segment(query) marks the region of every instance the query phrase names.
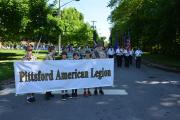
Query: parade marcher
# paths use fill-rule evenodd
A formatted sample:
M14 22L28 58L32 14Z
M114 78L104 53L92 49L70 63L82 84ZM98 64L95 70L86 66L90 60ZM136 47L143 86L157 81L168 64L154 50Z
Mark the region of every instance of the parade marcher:
M78 96L77 91L77 89L73 89L72 92L72 97L77 97ZM73 58L74 60L78 60L79 58L79 54L77 53L73 53Z
M49 46L48 49L48 53L45 59L46 60L55 60L55 47L53 46ZM46 92L45 95L45 99L48 100L52 97L54 97L54 95L50 92Z
M62 90L61 93L62 93L61 100L65 101L66 100L69 98L73 98L68 94L68 90ZM63 51L61 55L62 55L62 60L67 60L67 52Z
M91 96L91 93L89 88L85 89L87 88L84 88L84 94L82 95L86 96L84 97ZM86 53L85 58L86 59L91 59L92 55L91 57L91 51L86 51L85 55Z
M95 49L93 54L93 58L98 59L102 59L107 58L106 55L105 50L104 52L103 47L100 43ZM99 87L99 94L104 95L104 93L102 87ZM98 95L98 90L97 92L98 88L95 88L94 93L94 95Z
M133 61L133 55L134 51L131 49L127 52L129 52L129 64L132 65Z
M111 45L107 52L107 55L110 57L108 58L113 58L115 53L114 49Z
M32 53L33 47L32 45L28 45L26 48L26 52L27 52L25 56L24 56L22 60L25 61L35 61L37 58L35 56L34 57ZM26 99L27 103L31 103L36 101L34 94L35 93L29 93L28 95L27 93L27 98Z
M141 57L143 53L139 48L135 51L135 56L136 64L136 68L140 68L141 66Z
M79 52L80 56L80 59L83 59L85 56L86 47L85 49L82 45L80 48L81 48Z
M123 53L123 49L121 49L118 45L118 48L116 50L117 64L118 67L121 67L122 65Z
M129 68L129 53L127 49L124 49L123 54L124 54L125 66L125 67Z

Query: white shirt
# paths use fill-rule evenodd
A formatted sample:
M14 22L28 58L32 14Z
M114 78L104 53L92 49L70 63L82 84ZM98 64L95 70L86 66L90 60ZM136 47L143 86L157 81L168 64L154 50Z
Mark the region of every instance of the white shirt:
M124 50L123 53L125 56L129 56L129 52L126 50Z
M123 55L123 50L119 48L116 49L116 54L119 55Z
M115 53L115 52L113 48L109 48L107 52L108 55L114 55Z
M136 50L135 53L136 58L137 57L142 57L140 56L144 53L140 50Z
M129 53L131 56L133 55L134 51L132 50L130 50Z

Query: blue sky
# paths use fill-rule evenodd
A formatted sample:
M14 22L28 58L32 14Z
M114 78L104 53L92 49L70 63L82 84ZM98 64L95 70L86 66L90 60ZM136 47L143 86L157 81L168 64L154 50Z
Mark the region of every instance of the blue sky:
M107 7L109 0L81 0L79 1L78 2L74 1L63 7L62 9L66 7L74 7L84 15L85 21L91 24L92 26L92 22L90 21L96 21L95 26L96 24L96 28L100 36L106 36L108 40L110 32L110 26L111 26L107 20L108 16L109 16L111 11L110 8ZM61 5L63 5L63 4L68 2L72 0L61 0ZM54 0L50 0L52 1Z

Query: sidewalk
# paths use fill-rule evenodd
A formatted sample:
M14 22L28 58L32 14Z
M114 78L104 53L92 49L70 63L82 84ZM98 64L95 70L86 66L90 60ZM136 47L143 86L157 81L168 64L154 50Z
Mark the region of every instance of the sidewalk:
M143 58L142 63L148 66L153 67L167 71L171 72L180 73L180 69L175 67L172 67L160 64L154 63L146 59L144 59Z

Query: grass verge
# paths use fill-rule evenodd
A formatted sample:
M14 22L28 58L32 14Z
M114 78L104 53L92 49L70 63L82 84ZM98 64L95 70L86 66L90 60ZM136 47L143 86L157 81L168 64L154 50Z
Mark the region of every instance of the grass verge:
M166 66L180 69L180 56L172 56L168 55L170 56L159 54L154 54L146 53L143 55L143 59L144 59L157 64L164 65Z
M4 80L6 80L13 79L14 77L14 70L13 63L16 61L21 60L24 55L25 55L25 51L23 50L0 50L0 82ZM43 60L45 57L47 53L47 51L42 50L38 52L40 53L36 55L37 54L33 54L39 59L37 60Z

